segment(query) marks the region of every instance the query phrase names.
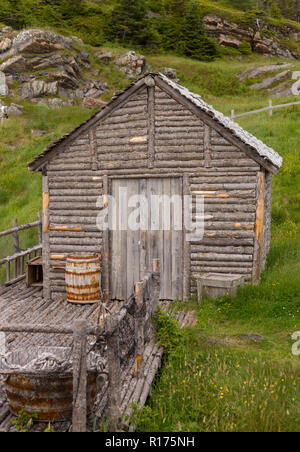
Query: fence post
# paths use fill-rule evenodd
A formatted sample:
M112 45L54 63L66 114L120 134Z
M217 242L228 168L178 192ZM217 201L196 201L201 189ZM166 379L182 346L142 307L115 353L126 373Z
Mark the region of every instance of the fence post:
M19 232L17 231L13 233L13 240L14 252L15 254L19 252L20 250ZM14 278L17 278L21 273L20 264L20 260L18 257L14 262ZM13 223L12 221L13 228L18 227L18 221L17 219L13 219Z
M152 286L151 295L152 301L151 299L152 305L152 314L156 310L159 304L160 296L160 259L154 259L152 262L152 269L153 273L152 278Z
M231 119L234 119L235 117L235 111L233 108L231 111Z
M271 117L273 114L273 105L272 100L273 99L269 100L269 113Z
M121 416L121 411L120 407L121 403L121 381L120 358L119 333L119 323L117 318L110 315L105 318L105 324L107 336L107 351L109 375L108 396L108 428L109 432L114 432L118 430Z
M139 282L135 284L135 299L136 303L135 322L136 351L135 368L135 374L137 378L141 377L143 375L144 367L144 361L143 357L144 351L144 341L145 343L144 334L144 317L143 313L144 303L144 292L145 290L143 282Z
M73 432L86 432L87 406L87 329L87 320L79 320L74 322L73 331L74 337L73 360L73 417L72 415Z
M40 212L38 212L38 221L40 222L38 226L38 236L39 244L42 244L42 235L43 231L42 222L42 216Z

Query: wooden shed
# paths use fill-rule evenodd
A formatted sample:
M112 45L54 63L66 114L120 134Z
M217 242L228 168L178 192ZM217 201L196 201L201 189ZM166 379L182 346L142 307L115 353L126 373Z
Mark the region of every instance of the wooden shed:
M282 158L273 150L202 100L200 96L192 93L161 74L150 73L130 85L123 91L114 96L111 102L74 130L51 144L28 165L29 169L43 173L43 255L44 297L54 299L65 294L65 260L68 253L100 253L102 257L103 279L103 291L113 299L125 299L132 293L133 283L142 279L153 258L160 258L162 279L161 299L188 299L195 286L195 277L208 272L244 275L246 280L258 282L265 264L270 245L272 175L277 173L282 164ZM143 194L146 198L151 194L204 196L204 237L187 241L187 229L177 230L171 220L170 230L99 230L97 219L101 210L106 207L98 200L100 195L114 195L121 216L123 202L118 196L120 186L132 194Z

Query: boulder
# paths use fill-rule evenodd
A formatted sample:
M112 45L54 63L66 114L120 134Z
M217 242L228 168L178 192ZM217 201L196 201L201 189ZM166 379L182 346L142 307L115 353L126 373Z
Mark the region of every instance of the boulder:
M57 95L58 91L58 83L57 81L48 83L42 80L34 80L34 81L23 84L21 94L22 98L26 99L39 98L40 96L47 95Z
M11 103L11 104L8 108L8 116L21 116L23 114L24 108L23 106L17 104Z
M114 60L114 56L112 52L104 52L106 53L96 54L96 56L97 58L102 61L106 62L110 62Z
M68 73L64 71L59 71L61 72L49 72L48 75L48 80L51 82L58 82L60 87L67 89L71 89L73 90L78 88L79 84L79 83L76 77L74 76L69 75Z
M93 109L97 107L99 108L103 108L107 103L99 99L92 98L88 97L86 97L83 102L83 106L90 109Z
M259 43L256 43L254 48L255 52L262 54L271 54L272 52L271 48L262 42L257 42Z
M29 69L25 58L21 55L17 55L17 56L12 57L0 65L0 71L4 72L5 74L9 73L12 74L25 72Z
M63 36L54 32L48 30L36 29L28 29L20 32L14 39L12 45L14 52L18 53L37 54L42 54L54 52L60 50L71 50L72 46L72 39Z
M36 129L32 129L31 132L32 136L35 137L41 137L45 135L46 135L47 132L43 130Z
M265 89L270 87L276 83L284 80L289 79L292 77L292 71L287 70L280 73L273 77L266 78L265 80L260 83L257 83L251 86L252 89L257 90Z
M3 53L7 51L11 48L12 44L12 43L11 39L7 38L4 38L0 43L0 53Z
M9 92L6 80L6 76L4 72L0 72L0 95L3 96L7 96Z
M249 79L257 78L271 72L274 72L291 67L293 65L290 63L284 63L286 64L276 65L270 65L262 66L250 69L251 70L248 69L238 76L239 80L242 81Z
M8 119L8 107L5 105L1 105L0 108L0 120L1 122L7 119Z
M59 98L52 98L48 99L48 106L53 109L61 108L63 107L70 106L71 106L75 103L71 100L63 100Z
M146 64L146 60L145 56L138 54L134 51L130 51L125 54L121 56L116 60L116 64L119 68L121 72L122 72L129 78L135 78L139 76L144 72Z
M221 34L219 38L219 41L220 45L228 47L238 48L237 49L241 47L242 43L241 41L236 38L231 37L223 34Z
M179 81L176 70L172 68L168 68L166 67L162 69L163 74L165 75L170 79L175 81L175 82Z

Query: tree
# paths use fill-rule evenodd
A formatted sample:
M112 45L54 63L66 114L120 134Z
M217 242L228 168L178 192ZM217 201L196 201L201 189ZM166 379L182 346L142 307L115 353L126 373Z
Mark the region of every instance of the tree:
M113 10L108 26L108 33L113 39L139 45L146 45L151 39L151 31L150 22L147 13L146 0L121 0L117 6Z
M202 10L198 2L194 1L188 6L185 16L182 21L181 34L179 42L179 46L185 55L192 58L202 60L213 60L218 54L217 47L213 40L206 35L203 23L203 17Z

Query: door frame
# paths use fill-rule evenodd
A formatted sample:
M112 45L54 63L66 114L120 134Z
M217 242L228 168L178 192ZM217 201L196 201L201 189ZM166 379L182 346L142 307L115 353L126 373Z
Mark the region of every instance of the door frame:
M182 208L182 223L183 227L182 234L182 300L187 302L190 298L191 290L191 249L190 242L186 240L188 232L185 227L184 216L184 195L191 195L190 184L190 177L188 173L176 173L172 174L154 174L138 175L134 174L126 175L103 175L103 185L104 207L107 207L107 196L112 194L112 180L121 180L142 179L177 178L181 179L183 203ZM111 231L107 230L103 232L103 240L102 247L103 251L102 255L103 261L103 288L104 300L109 302L111 299L111 267L112 245L111 241L112 237Z

